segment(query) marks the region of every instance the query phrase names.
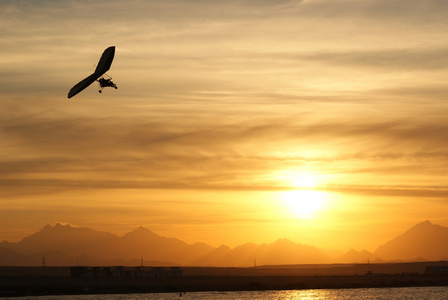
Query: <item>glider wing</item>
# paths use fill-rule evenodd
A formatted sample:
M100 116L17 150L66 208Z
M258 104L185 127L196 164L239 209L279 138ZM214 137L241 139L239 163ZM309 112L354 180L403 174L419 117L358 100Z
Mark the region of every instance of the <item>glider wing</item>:
M109 70L114 57L115 51L115 47L111 46L104 51L96 68L94 74L98 74L98 78Z
M96 75L98 74L93 73L81 81L77 84L70 90L68 94L68 98L70 98L74 96L86 88L94 82L99 76Z
M104 51L95 70L93 74L90 75L81 81L77 84L70 90L68 94L68 99L74 96L86 88L91 84L98 78L100 77L109 70L114 57L115 51L115 46L111 46Z

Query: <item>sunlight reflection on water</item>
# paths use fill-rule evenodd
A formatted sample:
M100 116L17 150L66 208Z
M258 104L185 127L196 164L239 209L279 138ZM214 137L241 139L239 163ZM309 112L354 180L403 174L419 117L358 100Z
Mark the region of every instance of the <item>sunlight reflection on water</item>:
M229 292L194 292L182 294L172 293L143 294L109 295L88 295L66 296L51 296L10 298L15 300L22 299L55 300L72 300L76 299L87 300L171 300L175 299L182 300L186 299L203 300L262 300L266 299L271 300L344 300L348 299L371 300L390 300L399 299L418 300L422 299L433 300L448 299L448 287L414 287L410 288L382 288L360 289L322 290L294 290L272 291Z

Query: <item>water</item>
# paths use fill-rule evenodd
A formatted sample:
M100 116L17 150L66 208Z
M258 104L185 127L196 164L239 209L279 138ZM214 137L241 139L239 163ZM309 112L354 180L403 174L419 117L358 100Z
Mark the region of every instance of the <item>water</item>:
M396 299L403 300L431 300L429 299L439 300L448 299L448 287L410 287L408 288L373 288L367 289L311 290L255 291L241 292L193 292L180 295L176 293L135 294L117 295L99 295L55 296L27 297L10 298L16 300L32 299L41 300L73 300L77 299L84 300L182 300L186 299L191 300L260 300L264 299L273 300L345 300L349 299L364 300L382 299L392 300Z

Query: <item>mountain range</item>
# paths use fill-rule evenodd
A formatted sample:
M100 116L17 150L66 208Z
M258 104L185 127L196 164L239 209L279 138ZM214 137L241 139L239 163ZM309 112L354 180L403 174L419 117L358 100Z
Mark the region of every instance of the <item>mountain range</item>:
M59 224L53 226L47 225L41 230L15 243L4 241L0 243L0 266L33 266L45 264L55 266L90 265L158 265L171 266L175 265L192 266L225 266L246 267L255 265L315 264L338 263L354 263L398 261L444 260L448 258L448 228L433 224L429 220L414 226L402 234L382 245L372 253L366 250L358 251L352 249L346 253L337 257L331 256L325 251L309 245L295 243L287 239L280 239L270 244L255 245L250 243L231 248L224 245L216 248L203 243L188 244L178 239L160 236L142 226L120 237L111 233Z

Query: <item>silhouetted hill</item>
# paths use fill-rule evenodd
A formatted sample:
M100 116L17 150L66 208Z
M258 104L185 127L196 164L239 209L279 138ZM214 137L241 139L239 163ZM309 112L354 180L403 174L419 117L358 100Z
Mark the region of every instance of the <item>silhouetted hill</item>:
M276 264L288 264L289 262L293 264L317 264L330 262L330 258L315 247L301 244L297 244L287 239L280 239L273 243L261 245L256 253L258 257L259 264L271 265Z
M32 265L30 260L24 255L18 253L10 249L2 248L0 248L0 266L15 266Z
M226 260L228 254L231 250L232 249L225 245L221 245L221 246L217 248L210 253L199 259L195 262L194 261L194 265L203 266L220 266L221 262Z
M28 255L19 253L10 249L0 248L0 266L42 266L43 264L47 265L56 266L60 266L75 265L77 258L68 256L64 253L60 251L53 251L47 250L43 252Z
M76 256L84 253L103 254L102 249L106 249L118 237L110 233L96 231L88 228L76 228L69 225L62 225L58 223L54 227L47 225L40 231L32 235L25 238L17 243L1 243L0 247L8 248L25 255L43 252L47 250L61 251L71 256Z
M76 260L79 264L94 264L95 261L108 265L126 261L134 260L140 264L141 259L150 261L151 264L164 262L164 264L189 264L194 261L212 251L214 248L204 244L199 244L189 245L177 239L163 237L159 236L145 228L141 227L121 237L109 233L96 231L88 228L79 228L68 225L56 224L54 227L49 225L45 226L42 230L16 243L10 243L5 241L0 244L0 248L9 249L19 254L26 256L51 250L60 252L67 255L66 264L74 265Z
M125 264L140 265L142 258L146 264L185 265L232 266L252 266L256 260L258 265L265 264L277 264L326 263L330 262L330 258L315 247L294 243L286 239L281 239L271 244L256 245L252 244L245 244L232 249L226 246L215 248L202 243L190 245L178 239L159 236L146 228L140 227L120 237L110 233L97 231L87 228L81 228L58 224L54 226L47 225L40 231L25 238L21 241L16 243L10 243L6 241L0 243L2 260L4 265L40 265L44 252L49 253L46 259L50 265L114 265Z
M376 255L366 250L365 249L361 251L357 251L351 248L348 252L341 256L338 260L339 263L357 263L378 262L376 263L381 262L381 259Z
M329 263L331 259L315 247L301 244L297 244L286 239L280 239L271 244L263 244L258 246L254 244L245 244L232 249L226 246L222 246L196 262L200 265L239 266L253 266L254 264L261 265L301 264L318 263Z
M432 224L429 220L416 225L401 235L395 238L378 248L374 253L380 257L387 260L404 261L411 261L432 260L434 261L441 260L448 257L448 228L438 225Z
M341 263L357 263L393 261L411 261L440 260L448 258L448 228L433 224L427 221L416 225L401 235L381 246L372 254L366 250L358 251L352 249L338 258L332 258L316 247L295 243L286 239L280 239L273 243L259 245L248 243L232 248L223 245L217 248L201 243L191 245L175 238L162 237L145 228L140 227L120 237L111 233L59 224L52 226L48 225L38 232L27 237L16 243L4 241L0 243L0 265L9 266L34 266L42 264L42 257L45 256L47 265L57 266L70 265L140 265L143 259L144 265L226 266L245 267L256 265L279 265Z
M205 244L198 243L193 245L190 245L180 240L173 238L161 237L147 229L140 226L139 228L123 236L120 241L121 247L119 248L120 252L116 252L117 257L126 257L128 258L135 257L151 258L157 261L171 261L180 264L191 264L192 262L214 250L214 248Z

